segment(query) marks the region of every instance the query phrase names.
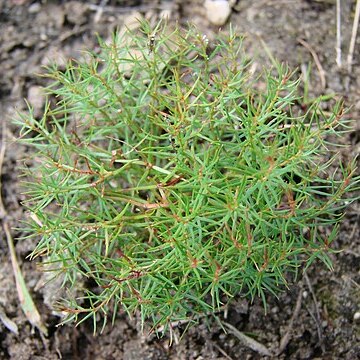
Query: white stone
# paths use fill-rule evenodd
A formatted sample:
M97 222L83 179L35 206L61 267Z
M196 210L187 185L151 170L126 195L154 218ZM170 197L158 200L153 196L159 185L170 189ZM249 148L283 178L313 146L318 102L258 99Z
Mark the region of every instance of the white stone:
M205 0L204 6L206 10L206 14L209 21L214 25L221 26L225 24L229 17L231 13L231 7L230 3L226 0Z
M39 3L33 3L35 4L31 4L28 9L28 12L31 13L38 13L41 9L41 4Z
M29 88L27 98L29 103L33 108L34 116L37 118L41 117L44 110L45 100L45 96L42 88L39 86L34 85Z

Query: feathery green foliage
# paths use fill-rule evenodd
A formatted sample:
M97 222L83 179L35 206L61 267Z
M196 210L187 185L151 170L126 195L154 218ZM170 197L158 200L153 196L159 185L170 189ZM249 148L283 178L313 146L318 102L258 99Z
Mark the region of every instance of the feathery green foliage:
M92 316L95 326L100 313L106 319L121 308L130 314L139 309L142 322L149 320L155 327L217 310L236 295L262 298L265 305L267 293L275 295L296 277L299 268L308 266L318 258L330 268L329 247L336 235L344 207L351 199L343 200L344 195L358 187L359 178L352 178L356 164L340 165L335 173L328 175L328 169L339 159L330 152L335 146L327 140L347 129L341 104L337 103L331 113L323 113L318 99L304 112L299 108L298 82L285 65L279 64L255 76L241 49L242 40L232 31L210 43L194 29L169 31L168 27L159 25L153 38L149 24L143 23L140 32L116 33L110 42L100 41L101 53L88 55L89 61L68 62L65 70L54 65L48 68L46 76L54 81L47 89L50 99L42 119L36 119L31 112L21 115L21 140L35 147L34 166L27 171L27 206L32 214L29 236L40 238L32 256L46 255L47 267L63 278L65 288L75 287L79 297L65 299L61 309L69 314L66 320L82 321Z

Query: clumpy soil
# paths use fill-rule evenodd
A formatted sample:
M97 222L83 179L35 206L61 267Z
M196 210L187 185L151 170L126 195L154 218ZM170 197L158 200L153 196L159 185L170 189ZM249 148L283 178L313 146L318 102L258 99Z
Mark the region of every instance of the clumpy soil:
M30 241L15 241L16 252L26 282L49 333L45 338L26 319L19 304L5 233L0 231L0 326L0 359L125 359L129 360L174 359L258 359L263 358L286 359L355 359L360 357L359 256L359 202L355 202L348 210L333 248L342 251L331 255L335 269L331 273L321 264L315 263L307 271L307 275L277 299L269 296L267 314L258 300L251 304L240 298L233 301L225 312L218 314L221 320L230 324L256 341L255 347L245 343L231 332L225 333L218 322L211 317L205 317L183 335L185 325L174 328L174 340L170 346L168 337L159 339L152 335L142 334L135 319L119 316L113 326L107 325L102 334L92 335L92 324L86 322L75 328L68 325L57 327L59 319L50 306L54 288L42 286L43 278L35 263L26 259L35 244ZM40 113L44 103L40 93L45 81L37 76L43 66L54 60L61 62L71 58L79 58L83 49L97 49L96 33L106 39L115 28L120 27L132 17L141 15L149 19L156 19L166 12L170 15L170 22L193 22L210 39L220 28L208 22L202 0L172 1L118 0L62 1L0 0L0 122L5 124L7 144L1 179L3 200L7 215L1 214L1 221L11 224L14 239L24 234L20 222L28 216L21 204L24 198L19 189L20 168L29 149L13 143L19 131L9 122L15 115L15 109L21 110L25 108L24 98L28 98L34 107L34 111ZM330 0L241 0L235 1L229 21L220 31L227 31L230 22L246 37L245 44L249 54L253 54L255 67L269 62L268 51L277 59L287 62L304 80L311 66L306 84L309 90L308 98L323 94L335 94L344 98L349 109L347 116L356 120L353 129L341 140L352 145L341 153L345 159L351 159L360 152L360 65L360 35L356 43L351 74L346 72L346 60L349 47L356 1L345 0L341 2L342 66L336 63L336 0ZM277 354L288 328L292 329L283 352ZM6 317L17 325L17 334L4 325ZM259 343L267 348L271 356L263 356Z

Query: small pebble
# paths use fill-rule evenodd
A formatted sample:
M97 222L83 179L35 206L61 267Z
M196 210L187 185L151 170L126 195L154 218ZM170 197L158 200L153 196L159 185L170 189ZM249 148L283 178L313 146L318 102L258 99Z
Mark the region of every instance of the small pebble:
M206 0L204 4L204 6L206 10L206 14L208 19L213 25L220 26L224 25L228 19L231 13L231 7L230 3L226 0Z
M55 62L56 62L58 67L61 69L65 68L67 61L68 56L65 53L62 48L60 48L55 46L53 47L49 47L49 48L44 55L41 61L41 65L46 66L48 66Z
M353 317L354 321L356 321L360 320L360 311L359 311L355 312L355 313Z
M31 13L35 13L39 12L41 8L41 4L39 3L33 3L35 4L31 4L28 9L28 12Z
M65 7L66 17L69 23L72 24L77 25L81 25L87 22L87 12L88 8L81 3L77 1L70 1L66 3L65 2Z
M31 106L33 107L34 115L37 118L41 117L44 109L45 101L45 97L42 88L39 86L34 85L29 88L27 98Z
M47 41L48 39L48 37L46 33L41 33L40 35L40 39L43 41Z

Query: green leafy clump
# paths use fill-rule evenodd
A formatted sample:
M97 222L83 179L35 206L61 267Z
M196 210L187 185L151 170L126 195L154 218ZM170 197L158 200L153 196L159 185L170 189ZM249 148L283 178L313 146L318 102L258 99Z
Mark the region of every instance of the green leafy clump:
M27 206L31 213L31 236L40 239L32 256L44 255L49 269L62 276L65 288L75 287L79 297L65 299L61 309L69 314L66 320L83 320L92 316L95 324L100 313L106 320L108 312L114 316L120 308L129 313L139 310L143 322L149 318L155 327L217 310L235 296L261 297L266 305L266 294L276 294L294 279L300 267L306 267L319 258L330 268L329 246L336 235L345 205L344 194L355 189L360 178L353 178L355 162L328 173L336 158L330 151L334 146L327 140L347 129L341 104L337 103L331 113L323 113L318 99L305 111L300 111L299 83L284 65L274 64L273 68L256 75L241 50L241 39L232 32L211 42L193 29L169 31L168 27L158 26L155 37L148 24L142 23L142 31L115 34L109 43L100 40L101 53L89 55L88 61L68 63L65 70L54 65L48 68L46 76L54 81L47 89L50 99L42 119L36 119L31 112L21 115L21 140L35 147L34 166L27 170Z

